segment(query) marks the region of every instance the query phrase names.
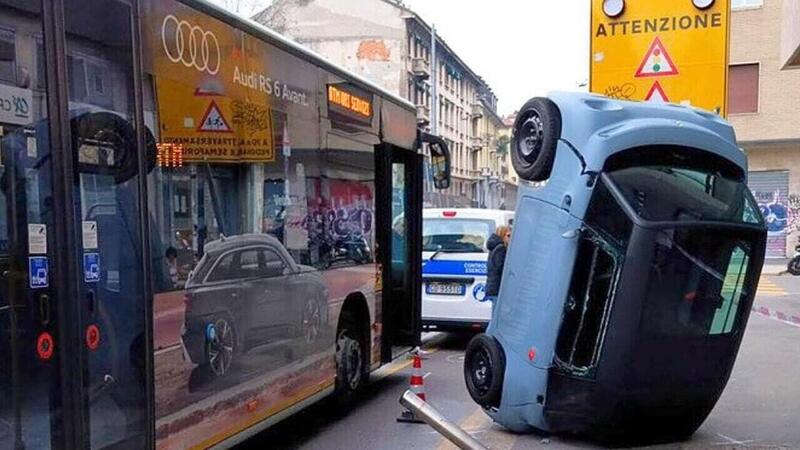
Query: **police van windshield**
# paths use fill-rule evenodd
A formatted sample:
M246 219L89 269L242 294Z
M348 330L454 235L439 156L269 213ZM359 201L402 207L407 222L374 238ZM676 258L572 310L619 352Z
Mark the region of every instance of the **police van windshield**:
M423 223L423 251L436 251L469 253L478 252L486 252L486 243L493 232L495 224L492 220L468 219L425 219Z
M756 203L745 183L722 174L704 169L694 169L663 165L629 167L609 172L608 176L622 193L628 203L640 218L651 221L714 221L753 224L761 224L763 220Z

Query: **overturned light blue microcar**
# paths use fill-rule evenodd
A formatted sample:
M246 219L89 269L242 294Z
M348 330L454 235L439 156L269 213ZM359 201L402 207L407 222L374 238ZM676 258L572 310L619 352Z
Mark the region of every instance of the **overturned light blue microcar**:
M505 264L500 292L487 332L472 339L466 349L464 372L469 395L497 422L510 430L576 433L593 439L642 443L673 441L690 437L709 414L727 383L744 333L764 259L767 231L758 207L746 185L747 159L736 143L733 128L716 114L678 105L627 102L587 94L553 93L549 97L530 99L519 112L512 132L511 163L524 183L519 190L514 229Z

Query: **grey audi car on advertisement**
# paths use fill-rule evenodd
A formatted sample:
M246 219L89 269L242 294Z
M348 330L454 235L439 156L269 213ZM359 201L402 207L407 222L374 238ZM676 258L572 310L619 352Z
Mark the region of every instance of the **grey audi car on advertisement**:
M204 254L186 284L186 313L182 340L190 359L217 377L226 375L237 356L252 348L276 342L296 341L300 344L313 344L325 332L328 325L327 287L323 278L314 268L297 264L281 243L273 237L265 234L246 234L220 239L206 244Z

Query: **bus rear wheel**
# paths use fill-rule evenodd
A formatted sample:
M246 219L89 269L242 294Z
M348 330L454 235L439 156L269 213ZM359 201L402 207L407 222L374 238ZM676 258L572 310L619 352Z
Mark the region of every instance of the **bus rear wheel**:
M337 331L335 360L336 365L335 395L341 406L350 406L358 392L362 389L368 379L368 373L365 336L364 330L351 315L345 312L340 319L340 324Z

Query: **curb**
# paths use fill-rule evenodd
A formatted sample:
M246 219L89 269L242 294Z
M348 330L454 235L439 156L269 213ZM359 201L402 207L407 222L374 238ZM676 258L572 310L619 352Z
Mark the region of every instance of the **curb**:
M763 306L753 306L752 311L757 314L776 320L788 325L800 328L800 316L795 316L789 315L780 311L773 310Z

